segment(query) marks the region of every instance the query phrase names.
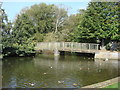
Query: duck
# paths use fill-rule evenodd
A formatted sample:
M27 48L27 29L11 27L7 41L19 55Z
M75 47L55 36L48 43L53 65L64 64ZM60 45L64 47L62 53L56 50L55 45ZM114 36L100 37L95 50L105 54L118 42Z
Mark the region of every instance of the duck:
M102 61L108 61L108 58L107 58Z
M64 81L58 81L59 84L64 83Z
M79 69L82 70L82 68Z
M77 86L79 84L73 83L73 86Z
M46 74L48 73L43 73Z
M108 58L106 58L105 61L108 61Z
M33 83L32 83L28 83L32 86L36 85Z
M88 70L90 69L89 67Z

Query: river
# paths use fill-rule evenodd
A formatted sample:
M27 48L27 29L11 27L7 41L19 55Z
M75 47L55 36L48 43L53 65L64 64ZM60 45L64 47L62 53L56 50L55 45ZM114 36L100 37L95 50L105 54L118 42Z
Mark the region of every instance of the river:
M2 87L5 88L80 88L84 86L111 79L118 76L118 61L114 60L102 61L104 60L94 60L93 58L84 56L68 55L62 56L58 56L42 54L40 55L35 56L37 57L11 57L3 59L2 64L2 73L3 77L2 82Z

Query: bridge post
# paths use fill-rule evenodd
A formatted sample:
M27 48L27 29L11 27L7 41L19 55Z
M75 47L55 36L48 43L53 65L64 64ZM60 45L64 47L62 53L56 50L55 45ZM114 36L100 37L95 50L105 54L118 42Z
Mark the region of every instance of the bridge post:
M65 55L65 51L60 51L60 55Z
M64 51L65 46L64 41L62 44L64 44L62 46Z
M97 50L99 50L99 45L97 43Z
M89 52L91 48L90 45L89 43L89 45Z
M60 55L60 53L56 48L54 51L54 56L56 56Z

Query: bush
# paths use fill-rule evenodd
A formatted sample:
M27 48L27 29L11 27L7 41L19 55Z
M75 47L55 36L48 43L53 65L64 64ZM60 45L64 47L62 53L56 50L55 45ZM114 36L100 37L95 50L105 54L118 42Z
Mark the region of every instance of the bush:
M108 43L105 48L107 49L105 50L110 50L111 48L110 44Z

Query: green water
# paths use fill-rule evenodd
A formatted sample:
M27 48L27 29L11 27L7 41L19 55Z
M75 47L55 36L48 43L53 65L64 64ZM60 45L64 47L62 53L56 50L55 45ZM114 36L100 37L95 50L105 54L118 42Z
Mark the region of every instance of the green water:
M70 55L55 57L52 55L40 55L32 58L30 57L17 57L19 58L15 57L7 58L2 61L2 73L3 77L2 82L2 87L5 88L79 88L88 85L103 81L113 78L118 76L118 61L113 60L107 61L93 60L93 58L84 57L78 56L72 56Z

